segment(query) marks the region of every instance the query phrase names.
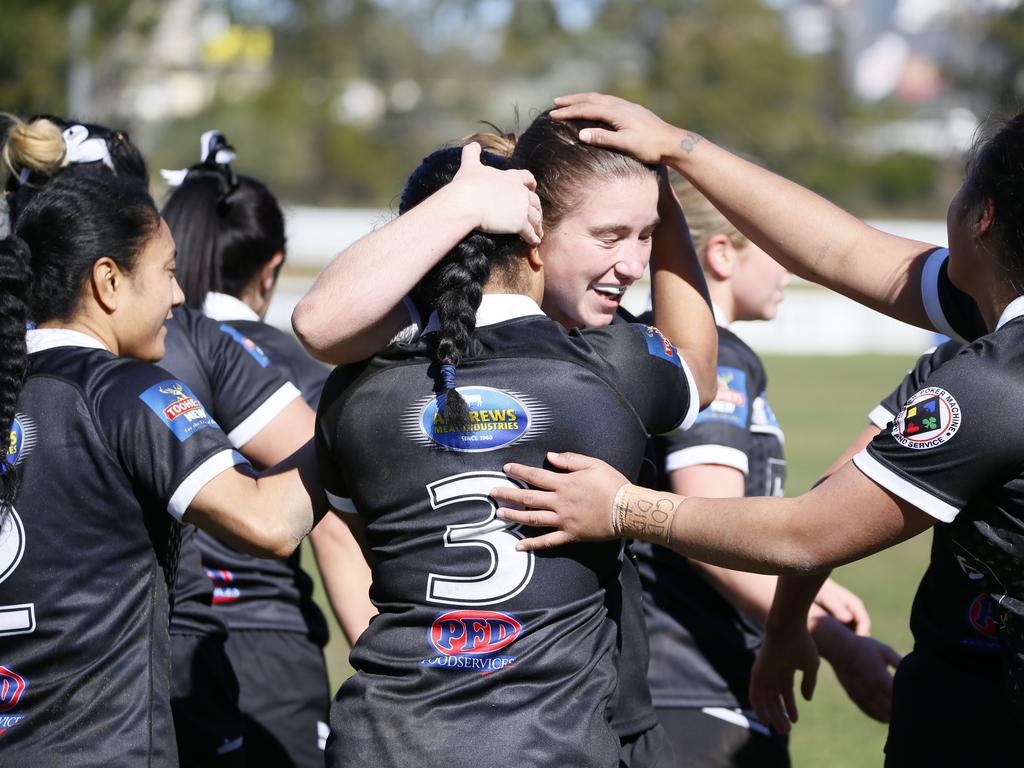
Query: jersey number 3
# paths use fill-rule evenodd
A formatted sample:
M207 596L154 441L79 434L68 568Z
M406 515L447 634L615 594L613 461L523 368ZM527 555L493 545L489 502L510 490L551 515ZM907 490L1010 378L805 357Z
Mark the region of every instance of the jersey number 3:
M522 537L518 534L518 526L496 519L496 503L487 495L491 489L499 486L522 487L500 472L471 472L448 477L427 486L432 508L439 509L458 504L480 512L481 520L469 524L449 525L443 537L445 548L467 547L482 548L490 554L490 567L483 573L472 576L455 576L431 573L428 577L426 598L429 602L471 606L490 605L508 600L525 589L533 575L534 553L517 551L516 545Z

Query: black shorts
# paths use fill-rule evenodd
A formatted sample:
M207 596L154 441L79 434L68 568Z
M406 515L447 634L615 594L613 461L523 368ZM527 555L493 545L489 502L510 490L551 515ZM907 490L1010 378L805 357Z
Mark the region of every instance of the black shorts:
M232 630L227 643L227 651L237 676L240 690L240 706L243 718L246 764L248 768L319 768L323 766L330 698L328 677L321 648L305 636L297 633L270 631Z
M672 744L659 723L655 723L651 728L628 737L620 737L620 768L672 768L676 765L672 749Z
M710 714L699 708L656 708L659 720L675 752L674 767L683 768L789 768L790 762L787 738L770 731L745 715L721 708L715 708L721 715Z
M243 722L238 707L239 685L225 650L223 639L219 637L171 634L171 701L181 768L239 768L245 765L243 748Z
M918 766L958 765L982 765L1005 766L1021 764L1021 750L1016 738L1021 724L1014 720L1010 699L1004 691L999 664L993 665L993 674L988 676L972 673L920 652L912 652L903 658L894 677L893 705L885 751L885 768L910 768Z

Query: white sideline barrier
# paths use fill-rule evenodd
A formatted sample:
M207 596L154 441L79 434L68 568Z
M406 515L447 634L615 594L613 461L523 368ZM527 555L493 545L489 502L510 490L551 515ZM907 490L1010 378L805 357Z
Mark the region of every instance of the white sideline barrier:
M843 297L797 279L780 306L778 317L771 323L736 323L731 329L761 353L824 355L842 355L867 353L914 354L934 344L935 334L896 321L859 305ZM389 211L374 209L330 209L294 206L286 210L289 268L306 271L322 268L338 252L365 234L388 222L393 214ZM267 321L283 329L290 329L290 317L295 305L312 283L312 278L292 276L285 271L267 316ZM941 245L947 243L944 221L872 221L878 228L911 238ZM640 313L647 303L648 285L646 278L630 288L624 301L625 308Z

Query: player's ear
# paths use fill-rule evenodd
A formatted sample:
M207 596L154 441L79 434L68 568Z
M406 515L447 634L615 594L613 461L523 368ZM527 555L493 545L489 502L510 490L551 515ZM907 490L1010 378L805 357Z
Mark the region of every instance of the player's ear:
M92 297L99 306L108 314L113 313L119 307L126 284L125 274L114 260L108 257L102 257L94 261L90 275L90 285Z
M976 237L983 237L990 229L995 217L995 205L990 197L983 198L975 227L975 233Z
M263 295L269 294L273 289L276 282L278 270L284 260L284 251L278 251L263 265L260 271L260 282Z
M708 238L705 248L705 262L708 275L719 281L729 280L734 274L737 258L737 254L728 236L721 234L714 234Z
M530 247L525 256L527 262L532 270L536 272L543 270L543 258L538 247Z

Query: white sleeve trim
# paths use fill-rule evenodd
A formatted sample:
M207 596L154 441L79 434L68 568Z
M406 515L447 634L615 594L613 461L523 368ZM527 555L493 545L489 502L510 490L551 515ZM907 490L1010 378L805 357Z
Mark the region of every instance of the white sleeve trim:
M325 490L326 497L332 508L340 512L351 513L357 513L357 509L350 498L335 495Z
M223 472L239 464L248 464L247 460L235 450L225 449L213 455L191 472L178 486L174 492L168 504L168 511L176 520L181 521L186 511L202 488L214 478Z
M692 466L709 465L720 465L737 469L745 475L749 475L749 458L743 451L731 447L713 444L690 447L674 451L666 455L665 466L666 473Z
M682 421L677 428L684 430L688 429L694 425L700 410L700 395L694 378L685 360L679 355L680 363L683 370L689 391L689 401L687 411Z
M948 249L940 248L929 255L922 271L921 284L922 299L927 316L934 327L940 332L952 338L963 341L962 337L952 328L942 309L938 288L940 271L942 266L950 255Z
M887 408L880 404L872 409L868 416L869 421L875 426L880 429L885 429L888 425L895 417Z
M853 458L854 464L869 478L882 487L940 521L948 523L955 519L960 510L936 497L898 475L869 454L866 447Z
M232 445L240 448L246 444L283 411L285 407L301 395L299 389L290 382L286 382L249 416L231 431L227 436Z

